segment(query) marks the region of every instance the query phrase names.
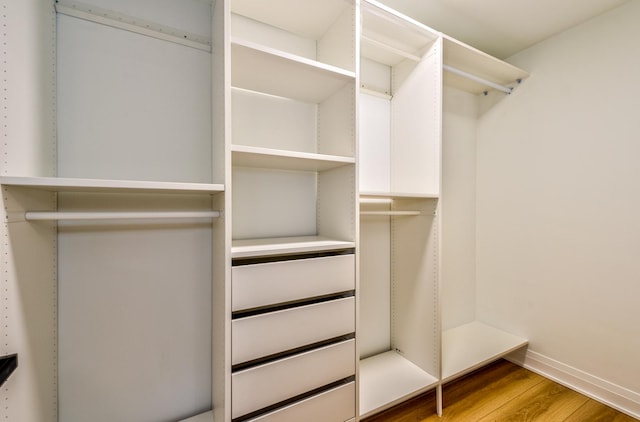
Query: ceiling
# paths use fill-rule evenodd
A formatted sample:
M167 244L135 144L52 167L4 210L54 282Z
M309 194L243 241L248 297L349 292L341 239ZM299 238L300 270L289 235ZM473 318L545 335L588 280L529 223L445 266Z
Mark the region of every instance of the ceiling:
M383 3L437 30L499 58L504 59L530 46L631 0L379 0Z

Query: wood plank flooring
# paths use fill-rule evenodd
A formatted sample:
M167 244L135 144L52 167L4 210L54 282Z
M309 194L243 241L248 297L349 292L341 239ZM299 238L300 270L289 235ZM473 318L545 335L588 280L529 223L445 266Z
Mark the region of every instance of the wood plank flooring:
M501 360L469 375L444 386L444 406L442 418L437 416L435 408L435 393L431 392L415 398L386 411L363 420L363 422L498 422L561 422L631 422L637 420L543 377L505 360Z

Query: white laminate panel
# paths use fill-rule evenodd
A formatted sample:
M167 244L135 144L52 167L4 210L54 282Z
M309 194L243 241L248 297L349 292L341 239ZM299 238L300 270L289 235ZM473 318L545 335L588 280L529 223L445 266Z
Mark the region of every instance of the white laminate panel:
M310 422L343 422L355 416L355 384L354 382L341 386L275 411L250 420L249 422L297 422L301 421Z
M234 267L232 271L232 307L233 311L282 302L350 290L354 289L355 258L353 254L269 263Z
M355 301L353 297L341 299L238 319L232 321L232 364L237 364L284 351L351 333L355 331Z
M232 417L236 418L290 398L353 375L355 371L355 340L350 340L319 349L232 374Z

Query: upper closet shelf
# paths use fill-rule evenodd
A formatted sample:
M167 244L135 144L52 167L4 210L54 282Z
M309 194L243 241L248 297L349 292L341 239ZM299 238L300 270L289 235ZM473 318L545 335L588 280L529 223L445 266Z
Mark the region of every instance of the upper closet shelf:
M355 158L347 157L275 149L238 145L232 145L232 161L234 166L287 170L302 171L323 171L346 165L355 163Z
M353 7L353 1L337 0L308 1L292 0L274 0L266 1L244 0L232 0L231 5L232 12L270 25L309 39L320 40L347 7Z
M424 25L382 4L372 0L363 1L362 7L363 31L361 41L361 52L362 56L389 66L393 66L406 59L414 61L419 61L426 48L438 39L439 33Z
M320 103L343 87L347 83L355 81L355 73L350 71L247 41L233 38L231 55L232 77L232 85L236 87L311 103Z
M233 240L231 254L232 258L248 258L278 255L306 253L348 249L355 247L355 242L337 240L316 236L304 236L300 237L274 238Z
M493 84L509 88L513 88L522 80L529 76L527 72L450 37L443 34L444 60L445 69L452 68L460 72L456 73L449 71L444 73L444 84L475 94L479 94L495 88L478 80L485 80ZM463 76L463 72L472 75L475 79Z
M41 177L18 177L0 176L0 184L7 186L14 186L32 188L60 192L119 192L123 193L127 192L148 193L207 193L212 194L224 191L224 185L220 184L165 182L121 180L91 179L73 178Z

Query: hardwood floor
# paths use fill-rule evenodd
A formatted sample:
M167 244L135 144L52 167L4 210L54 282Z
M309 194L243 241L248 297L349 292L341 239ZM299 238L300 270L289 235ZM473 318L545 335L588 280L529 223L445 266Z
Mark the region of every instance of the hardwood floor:
M431 392L415 398L386 411L363 420L363 422L428 422L447 421L470 422L522 422L527 421L554 422L558 421L575 422L631 422L637 420L521 367L504 360L500 361L444 386L444 406L442 418L438 417L435 410L435 393Z

